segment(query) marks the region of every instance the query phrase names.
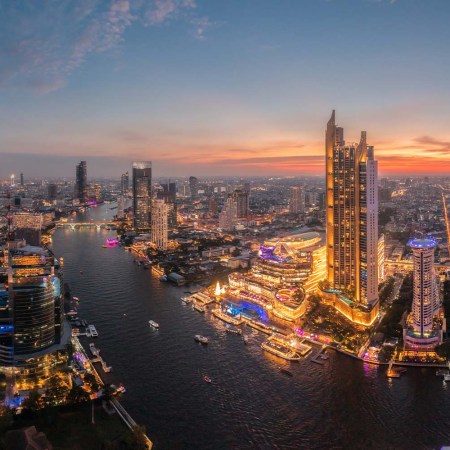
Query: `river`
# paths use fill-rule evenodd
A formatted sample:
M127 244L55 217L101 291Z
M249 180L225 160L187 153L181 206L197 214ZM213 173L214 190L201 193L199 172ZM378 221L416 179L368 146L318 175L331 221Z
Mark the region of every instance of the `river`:
M136 421L144 425L157 450L170 449L216 450L227 449L319 449L327 448L404 449L438 448L450 443L450 387L434 374L436 370L410 368L401 379L390 380L384 375L385 370L333 352L323 366L306 360L288 364L262 351L260 345L264 336L252 329L249 344L244 345L241 337L225 333L225 325L208 312L202 315L180 301L186 288L160 282L157 276L133 263L133 255L120 247L103 249L102 245L107 236L113 236L114 232L91 229L58 229L53 236L53 247L56 255L64 257L64 276L74 295L80 298L79 315L95 325L99 333L96 343L107 363L113 367L113 379L124 384L127 390L121 402ZM75 221L97 220L113 216L108 204L78 215ZM203 334L211 338L208 347L194 343L194 334ZM152 330L147 323L151 318L161 325L158 331ZM281 364L289 368L294 377L288 377L279 371ZM213 384L206 384L201 376L206 373L212 378Z

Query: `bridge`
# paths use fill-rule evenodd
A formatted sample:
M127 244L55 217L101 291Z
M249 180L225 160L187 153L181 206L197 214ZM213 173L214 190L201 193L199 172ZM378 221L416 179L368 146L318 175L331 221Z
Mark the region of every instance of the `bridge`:
M70 228L73 230L83 228L96 228L98 229L111 227L115 227L115 224L111 222L107 221L97 221L93 222L56 222L55 224L57 228Z

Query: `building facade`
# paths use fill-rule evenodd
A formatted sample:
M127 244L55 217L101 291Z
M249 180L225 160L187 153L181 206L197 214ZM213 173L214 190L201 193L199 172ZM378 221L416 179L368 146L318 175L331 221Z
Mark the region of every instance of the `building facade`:
M292 186L290 189L289 212L293 214L303 214L305 211L305 195L304 190L302 186Z
M326 188L327 192L326 203L327 257L327 279L332 289L344 292L355 308L362 307L369 310L378 307L378 217L377 162L374 158L374 148L367 145L365 132L361 132L361 138L358 144L345 144L343 128L336 126L334 110L326 128Z
M151 240L158 250L166 251L168 247L168 226L169 206L163 201L165 200L157 199L153 201L151 221Z
M134 162L132 168L133 182L132 180L133 194L133 221L135 230L139 232L146 232L150 231L151 221L151 205L152 183L152 163L148 161L144 162Z
M129 175L128 171L121 175L121 194L124 196L128 194L129 188Z

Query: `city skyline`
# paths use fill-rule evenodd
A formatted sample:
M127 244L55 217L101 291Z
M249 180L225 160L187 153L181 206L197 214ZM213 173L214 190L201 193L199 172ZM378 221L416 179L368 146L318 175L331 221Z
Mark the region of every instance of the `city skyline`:
M24 171L29 177L56 173L70 177L74 163L87 159L96 176L120 175L135 160L152 160L155 172L163 176L198 175L322 175L324 171L323 146L323 122L333 108L338 109L343 122L352 123L351 135L364 128L369 132L380 163L380 176L399 174L445 174L450 168L449 139L446 128L450 114L447 44L449 40L448 22L450 7L445 1L433 2L434 8L421 1L359 0L282 3L262 0L257 10L248 2L211 2L188 0L161 0L145 3L123 0L91 1L78 5L63 1L52 12L48 3L36 11L30 3L3 2L1 35L4 57L0 67L0 133L1 177ZM52 28L53 19L62 24Z

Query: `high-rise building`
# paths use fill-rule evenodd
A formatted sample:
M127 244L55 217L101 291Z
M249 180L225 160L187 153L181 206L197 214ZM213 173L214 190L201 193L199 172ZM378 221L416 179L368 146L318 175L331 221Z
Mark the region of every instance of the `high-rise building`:
M157 199L153 201L152 209L151 224L151 240L155 245L157 249L163 251L167 250L168 246L168 222L169 206L163 201L165 200Z
M327 124L326 135L326 186L327 194L326 207L327 255L328 281L333 289L344 291L354 303L354 307L369 311L376 309L370 314L370 321L374 320L378 309L378 217L377 162L374 158L374 150L372 146L368 146L366 140L366 132L362 131L360 143L345 144L343 128L335 125L335 110Z
M302 186L292 186L290 189L289 212L293 214L303 214L305 211L305 195L304 190Z
M380 283L384 282L386 278L385 261L385 237L383 233L379 238L378 243L378 283Z
M61 264L48 249L25 246L15 248L11 246L3 249L3 261L6 272L5 287L0 289L0 361L0 372L13 374L19 386L25 381L28 385L37 383L50 376L54 370L58 370L58 365L65 365L67 361L67 353L66 348L70 338L70 327L63 321Z
M151 222L151 205L152 183L152 164L149 160L145 162L134 162L132 168L132 173L133 179L132 183L133 199L133 218L135 230L139 232L147 232L150 230Z
M20 185L23 186L24 186L24 175L21 171L20 176Z
M236 204L237 218L247 218L249 214L249 209L248 211L249 204L248 193L242 190L235 190L233 194L233 198Z
M48 195L47 193L48 200L52 201L57 199L57 185L53 183L49 183L47 187Z
M199 189L198 184L198 180L196 177L192 176L189 179L190 192L191 198L197 198L198 196L198 191Z
M219 228L226 230L232 230L235 226L237 222L237 203L235 198L232 194L228 194L226 201L219 216Z
M87 198L88 194L87 175L87 165L86 161L81 161L76 167L76 177L75 192L75 196L81 203L85 203L88 199Z
M418 350L429 350L435 347L442 339L442 331L435 328L433 319L439 308L439 286L434 267L434 256L435 250L438 244L433 238L417 238L409 241L408 244L411 248L413 253L413 296L412 313L408 321L408 325L404 331L404 341L406 347L412 347Z
M16 213L13 217L13 225L16 239L24 239L29 245L36 246L41 246L41 233L43 222L43 216L38 213Z
M122 195L126 195L128 193L129 189L129 175L128 171L121 175L121 193Z
M164 200L164 201L168 207L168 222L169 228L174 228L178 225L177 220L177 209L176 198L177 188L176 183L172 183L170 182L161 184L162 190L157 192L157 199Z

